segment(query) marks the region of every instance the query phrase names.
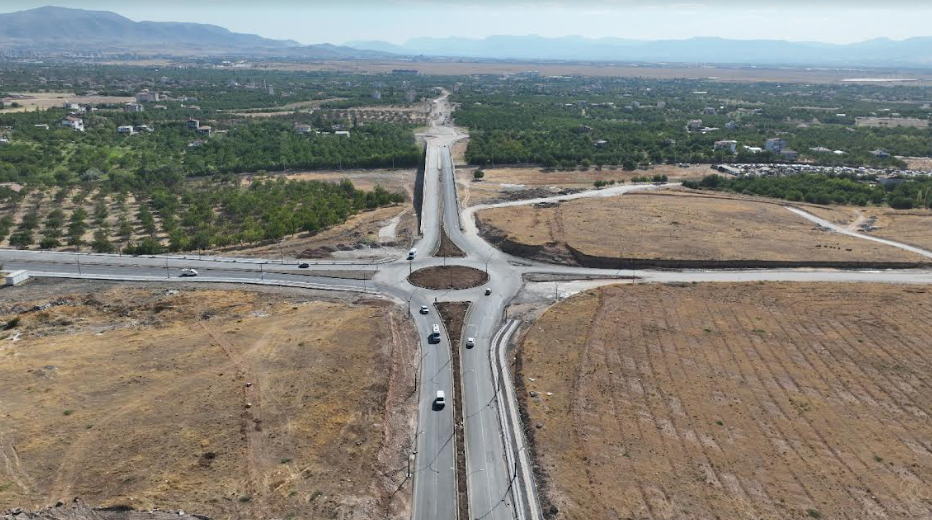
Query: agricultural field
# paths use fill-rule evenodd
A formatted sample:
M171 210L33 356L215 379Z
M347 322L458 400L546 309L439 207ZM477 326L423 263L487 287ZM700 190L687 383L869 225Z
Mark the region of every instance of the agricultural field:
M144 285L35 281L20 288L3 290L0 381L4 419L0 427L0 510L16 507L32 509L79 496L92 506L127 506L137 509L185 510L218 519L279 517L338 518L352 512L368 517L407 518L407 493L397 493L413 433L416 402L412 395L417 338L404 310L385 302L347 298L320 300L310 293L277 289L249 291L223 285L201 290L185 284Z
M91 105L106 104L121 104L131 102L136 99L131 96L99 96L78 95L73 92L20 92L3 98L5 107L11 103L16 103L20 106L0 109L0 113L19 113L40 110L44 110L55 107L61 107L63 103L87 104Z
M690 165L687 169L671 165L657 165L644 170L629 171L607 167L600 170L593 168L562 170L551 170L529 167L504 167L482 168L483 176L481 180L474 180L474 172L479 168L471 167L461 168L457 170L461 201L464 205L471 206L499 201L532 198L554 195L568 190L572 191L593 189L596 181L608 182L612 181L630 183L636 178L665 175L671 183L689 179L700 179L711 171L708 165Z
M871 284L770 284L618 285L585 292L551 308L528 330L519 351L518 374L541 478L545 511L552 504L564 519L617 518L906 519L925 518L932 514L928 491L932 485L932 458L928 345L932 342L932 304L926 287Z
M582 199L545 205L496 208L480 211L477 216L481 229L487 238L499 243L506 241L526 250L539 249L541 256L569 262L573 261L571 250L593 257L613 259L702 261L709 262L774 261L787 262L892 262L925 263L927 259L919 255L889 246L839 234L822 229L789 211L780 204L768 200L669 191L661 193L632 193L610 198Z

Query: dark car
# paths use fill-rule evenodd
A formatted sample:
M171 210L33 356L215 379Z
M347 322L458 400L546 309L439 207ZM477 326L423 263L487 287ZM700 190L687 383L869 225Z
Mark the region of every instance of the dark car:
M298 267L302 269L309 268L310 266L310 264L305 262L303 262L299 264L298 263Z

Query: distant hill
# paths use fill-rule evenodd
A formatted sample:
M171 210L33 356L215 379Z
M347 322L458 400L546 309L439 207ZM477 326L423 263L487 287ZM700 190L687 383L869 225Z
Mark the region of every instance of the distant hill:
M880 66L900 66L923 67L932 66L932 38L913 38L901 41L879 39L845 45L810 42L793 42L778 40L734 40L707 37L678 40L643 41L618 38L587 38L579 36L548 38L535 35L519 36L504 35L475 39L454 37L438 38L414 38L400 46L384 42L360 41L351 43L355 48L376 50L398 54L495 59L616 61L783 65Z
M190 23L134 21L112 12L54 7L50 6L0 15L0 48L57 51L143 52L171 54L176 53L238 53L277 54L301 57L323 58L378 57L383 53L366 50L360 51L346 47L329 45L302 46L296 41L270 39L250 34L235 33L215 25Z

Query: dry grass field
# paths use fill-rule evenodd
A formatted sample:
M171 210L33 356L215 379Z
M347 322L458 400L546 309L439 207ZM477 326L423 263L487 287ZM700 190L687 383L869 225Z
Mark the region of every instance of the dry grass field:
M707 196L674 191L662 193L633 193L611 198L580 199L548 207L529 206L498 208L481 211L478 216L483 224L494 228L513 242L559 250L568 246L588 255L613 258L726 261L749 260L849 262L924 262L924 257L900 249L822 230L776 203L723 196Z
M547 170L531 167L499 167L483 169L485 176L481 181L473 182L473 174L475 167L458 168L457 173L461 188L460 196L467 206L492 202L513 197L524 198L543 196L540 190L558 191L564 189L579 190L594 189L594 181L611 181L631 183L631 178L666 174L671 182L677 182L688 179L699 179L712 173L708 165L691 165L688 169L667 165L658 165L646 170L627 171L605 167L600 171L593 168L583 171ZM530 197L521 197L527 193Z
M897 210L886 207L873 207L869 208L853 207L835 207L831 208L807 207L806 210L839 225L847 227L854 231L859 231L866 235L884 238L901 242L926 249L932 250L932 211L919 209L911 210ZM877 229L865 231L861 229L861 225L870 225Z
M18 112L22 112L38 110L45 110L52 107L60 107L64 102L75 103L85 105L89 104L93 105L100 104L122 104L135 101L135 97L103 96L78 96L73 93L53 92L27 92L18 94L23 97L10 98L9 101L18 103L21 107L0 109L0 113Z
M34 508L79 496L93 506L124 506L192 511L215 518L302 518L407 517L407 493L394 494L404 477L405 456L412 437L416 402L411 397L417 339L404 310L380 301L310 302L307 293L221 289L201 290L179 285L151 286L87 285L46 288L43 295L27 296L48 281L5 291L0 308L0 323L20 322L0 335L0 511L14 506Z
M583 293L548 310L528 331L520 354L519 369L537 458L542 470L546 498L559 509L559 519L595 519L918 519L932 516L932 392L928 348L932 341L932 301L927 287L859 284L784 284L672 285L613 286Z

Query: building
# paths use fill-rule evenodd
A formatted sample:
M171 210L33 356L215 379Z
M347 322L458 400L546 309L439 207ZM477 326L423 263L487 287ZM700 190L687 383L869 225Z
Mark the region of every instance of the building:
M304 124L296 124L294 129L296 133L306 134L312 132L312 128L310 125Z
M128 135L132 135L135 133L134 128L133 126L129 125L122 125L124 126L119 126L117 129L118 133Z
M716 115L717 112L715 108L713 107L706 107L704 110L705 115Z
M372 94L372 98L376 100L380 100L382 96L380 91L379 90L375 90Z
M128 103L124 105L124 111L131 113L139 113L144 111L144 106L140 104L136 103Z
M85 130L83 119L73 116L68 116L60 122L62 126L70 127L72 130L77 131L84 132Z
M188 144L188 148L197 148L205 144L207 142L204 140L198 139L193 141Z
M398 75L415 76L419 75L419 70L415 69L393 69L392 74L394 75Z
M350 137L350 132L348 131L343 130L341 131L335 131L334 134L335 135L343 137Z
M870 152L870 154L878 158L879 158L883 159L891 157L890 153L886 152L885 150L879 149L878 150L874 150Z
M762 153L763 149L759 147L753 147L745 145L743 147L747 152L755 154Z
M155 102L159 101L159 94L156 92L151 92L147 89L145 89L140 92L136 94L135 98L137 103L144 103Z
M148 125L143 124L145 125L138 125L134 126L134 132L138 133L145 132L154 132L154 128Z
M576 130L579 133L588 133L592 131L592 127L585 125L579 125Z
M186 128L193 130L197 130L200 126L200 124L199 120L195 119L188 119L186 123Z
M784 149L779 152L781 158L786 161L796 161L798 158L798 152L788 149Z
M82 113L86 112L85 108L76 103L65 102L62 104L62 108L71 111Z
M828 153L832 151L832 150L822 146L811 148L810 147L810 151L818 153Z
M50 128L48 124L35 124L34 127L40 129L49 130L49 128Z
M210 126L199 126L197 129L197 133L200 134L210 136L212 132L212 127Z
M0 137L0 145L8 145L10 142L8 138L4 137Z
M688 131L693 131L702 128L703 123L701 119L695 119L687 122L687 126L686 126Z
M595 141L595 143L594 143L596 147L601 148L605 147L608 143L608 141L603 139L602 139Z
M714 143L714 150L727 150L728 152L733 154L736 153L737 145L737 141L731 140L721 140Z
M764 149L768 151L777 154L784 150L787 146L787 142L781 138L771 138L766 140Z
M728 130L734 130L738 128L738 124L737 123L733 121L728 121L730 122L726 123L725 128Z

